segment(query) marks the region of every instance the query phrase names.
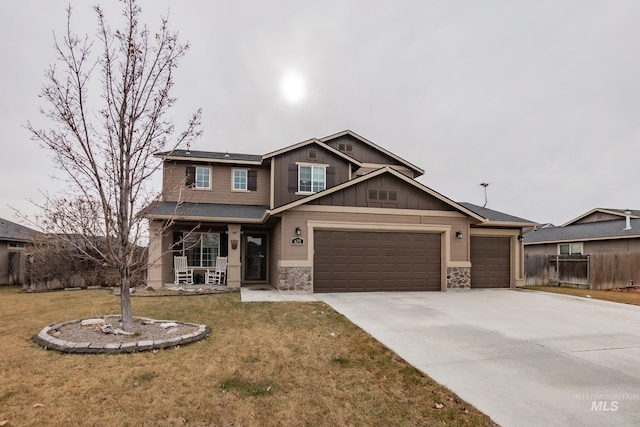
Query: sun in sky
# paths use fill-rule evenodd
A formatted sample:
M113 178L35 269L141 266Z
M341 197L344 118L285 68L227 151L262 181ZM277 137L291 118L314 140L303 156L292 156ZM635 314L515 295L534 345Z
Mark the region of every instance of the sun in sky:
M288 70L282 75L280 87L281 92L287 102L294 104L300 102L304 97L306 93L306 85L303 76L298 72L294 70Z

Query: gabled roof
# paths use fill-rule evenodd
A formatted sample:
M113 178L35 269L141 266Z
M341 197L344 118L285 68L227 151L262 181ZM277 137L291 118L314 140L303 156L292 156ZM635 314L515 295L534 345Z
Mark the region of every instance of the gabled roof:
M625 231L626 223L626 219L602 221L539 229L533 232L527 233L525 236L524 244L538 244L568 242L595 240L620 239L629 238L640 238L640 218L630 219L631 229Z
M277 156L281 154L307 146L313 144L315 144L324 149L332 153L337 156L342 158L348 162L354 164L358 166L362 166L362 163L351 157L315 138L311 138L311 139L303 141L267 154L266 154L261 158L266 159Z
M594 213L599 212L612 215L619 216L622 218L625 218L627 209L622 209L600 208L595 208L573 219L562 225L562 227L567 226L573 224L582 219ZM640 218L640 210L629 210L631 213L631 218Z
M34 230L16 223L10 221L5 219L0 218L0 240L11 241L26 242L37 236L40 233Z
M308 196L304 198L294 201L271 210L270 214L274 215L317 199L355 185L386 173L390 174L440 200L457 210L481 222L486 221L481 216L435 191L397 171L389 166L385 166L376 170L325 190Z
M260 165L262 162L262 156L258 155L244 154L201 151L177 149L169 152L158 153L154 156L160 157L166 160L200 161L204 161L220 163L249 164Z
M483 225L499 225L508 226L513 225L521 227L531 227L539 225L539 224L529 220L510 215L497 211L466 202L460 202L459 204L476 213L487 220Z
M351 136L356 139L376 150L379 151L396 160L410 169L416 172L416 177L424 174L426 172L417 166L405 160L391 152L381 147L361 136L350 130L345 130L335 134L320 138L320 141L325 142L347 135Z
M262 223L266 218L268 206L240 205L208 203L193 203L185 202L181 203L165 201L166 202L156 202L149 206L145 213L145 217L155 219L173 219L199 221L203 220L210 221L237 221Z

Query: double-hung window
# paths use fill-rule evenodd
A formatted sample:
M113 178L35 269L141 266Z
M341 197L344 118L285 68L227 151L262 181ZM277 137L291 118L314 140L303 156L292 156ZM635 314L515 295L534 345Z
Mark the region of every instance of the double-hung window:
M233 171L232 186L233 191L248 191L248 171L245 169L234 169Z
M199 189L211 189L210 168L206 167L196 167L195 174L195 187Z
M303 193L314 193L322 191L326 188L326 166L306 165L298 165L298 192Z

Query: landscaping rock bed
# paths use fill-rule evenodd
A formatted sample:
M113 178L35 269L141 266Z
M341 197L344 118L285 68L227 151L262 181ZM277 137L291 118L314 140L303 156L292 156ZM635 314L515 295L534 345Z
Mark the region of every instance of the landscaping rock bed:
M95 354L112 353L131 353L180 346L195 342L205 338L210 332L210 328L205 325L165 320L157 320L145 318L134 318L134 326L132 330L124 334L117 330L121 328L120 316L113 315L99 318L80 320L73 320L65 323L53 324L42 329L38 334L33 336L32 340L46 349L54 350L66 353L91 353ZM112 332L106 334L103 329Z

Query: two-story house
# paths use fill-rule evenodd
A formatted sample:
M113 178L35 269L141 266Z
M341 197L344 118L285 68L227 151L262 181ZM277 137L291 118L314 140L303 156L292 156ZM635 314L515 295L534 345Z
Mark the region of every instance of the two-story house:
M220 255L228 258L227 284L233 287L255 284L269 284L281 290L302 290L311 292L440 290L475 287L513 287L523 282L522 230L536 223L470 204L457 203L415 180L425 173L421 168L351 131L347 130L321 139L313 138L264 155L256 155L180 150L158 154L163 160L163 190L161 200L149 207L150 232L148 281L154 288L173 283L173 255L184 255L195 272L197 281Z

